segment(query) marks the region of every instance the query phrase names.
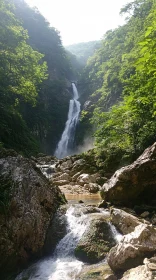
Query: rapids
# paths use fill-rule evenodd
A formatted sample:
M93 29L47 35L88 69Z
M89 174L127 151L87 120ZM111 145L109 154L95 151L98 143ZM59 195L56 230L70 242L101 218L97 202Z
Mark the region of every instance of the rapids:
M16 277L16 280L72 280L76 280L78 275L82 269L84 263L76 259L74 255L74 250L77 244L90 223L90 214L84 214L84 206L76 205L70 205L65 215L67 219L67 233L58 243L52 256L48 258L44 258L31 266ZM115 229L110 223L110 227L112 230L112 235L115 236L119 241L119 234ZM105 215L109 212L98 210Z

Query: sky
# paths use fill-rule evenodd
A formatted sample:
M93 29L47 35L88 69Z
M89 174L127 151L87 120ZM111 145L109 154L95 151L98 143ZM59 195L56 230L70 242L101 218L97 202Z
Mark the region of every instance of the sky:
M25 0L29 5L33 7L37 7L46 19L50 22L51 25L61 32L60 33L62 39L63 45L70 45L76 43L97 40L101 39L107 30L116 28L120 25L124 24L124 17L119 15L120 9L127 3L131 0Z

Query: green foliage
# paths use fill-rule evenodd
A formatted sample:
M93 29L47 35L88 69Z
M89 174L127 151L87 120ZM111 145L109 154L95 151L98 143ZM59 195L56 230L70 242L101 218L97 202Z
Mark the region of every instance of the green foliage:
M26 105L24 102L20 108L20 112L25 120L32 134L39 142L41 151L52 155L61 136L66 120L68 111L69 101L71 94L71 85L68 80L75 80L80 69L79 63L77 61L74 56L65 50L62 45L59 33L55 28L50 26L50 25L46 20L35 7L35 9L30 8L23 0L13 0L15 7L15 14L22 23L25 29L27 29L29 37L28 42L34 49L44 54L42 61L46 61L48 68L48 78L41 86L38 90L38 94L36 106L34 107L27 103Z
M94 111L92 119L95 129L95 134L97 154L102 154L105 149L111 151L111 149L120 149L123 151L137 155L141 153L147 146L153 143L156 139L156 88L155 84L156 72L156 20L156 4L151 0L137 0L126 5L121 12L129 13L129 18L126 24L113 31L108 31L103 39L102 46L88 62L85 70L87 79L93 87L86 88L88 95L97 96L98 100L94 106ZM97 86L97 80L99 85Z
M70 85L67 79L74 79L78 74L79 69L78 62L73 60L76 59L63 48L60 37L59 32L49 24L37 9L32 9L22 0L1 0L0 3L0 116L1 120L0 125L0 142L7 148L12 148L21 153L27 155L35 154L40 151L52 154L64 128L65 122L67 115L70 96Z
M43 62L43 55L32 48L27 42L29 37L26 30L22 26L18 19L14 16L14 8L11 0L1 0L0 3L0 120L1 118L0 127L1 132L0 135L0 141L6 148L13 148L20 152L25 154L36 153L39 148L36 140L32 136L21 115L19 109L22 103L29 102L33 106L35 105L39 86L47 77L47 67L45 62Z
M6 91L10 95L12 94L14 101L18 94L25 100L33 103L34 105L36 99L37 93L37 87L46 77L45 73L47 69L45 63L41 63L41 59L43 58L43 55L32 49L27 43L28 36L26 32L15 17L12 11L12 7L10 4L11 1L5 1L1 0L0 5L0 12L1 16L0 18L1 22L0 29L0 77L1 85L0 90L6 94Z

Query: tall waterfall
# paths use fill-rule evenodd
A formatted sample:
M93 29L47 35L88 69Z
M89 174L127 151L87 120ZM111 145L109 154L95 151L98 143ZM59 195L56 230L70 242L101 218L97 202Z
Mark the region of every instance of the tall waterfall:
M59 158L62 158L68 155L72 152L74 142L75 132L79 117L80 109L80 103L78 100L79 97L77 89L74 83L72 83L73 94L73 98L74 99L70 100L69 106L68 117L66 122L64 131L63 132L60 140L58 144L57 148L55 152L55 156Z

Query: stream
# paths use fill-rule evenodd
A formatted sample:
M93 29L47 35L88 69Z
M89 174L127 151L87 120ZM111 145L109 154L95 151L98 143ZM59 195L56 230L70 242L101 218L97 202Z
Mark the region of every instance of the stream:
M74 249L89 225L90 221L90 214L84 214L84 207L78 204L72 205L69 204L69 207L66 213L67 223L67 233L58 243L52 256L41 260L31 266L16 277L16 280L76 280L78 275L82 269L85 264L77 259L74 255ZM114 226L109 223L111 230L112 234L117 241L121 240L121 235L117 232ZM98 210L105 215L107 211L103 210Z
M86 264L75 258L74 251L78 243L83 235L90 224L92 215L104 215L104 217L109 217L109 213L108 211L96 208L97 203L101 200L100 194L76 194L66 193L65 195L68 202L68 208L66 212L67 228L67 232L65 236L59 241L56 247L54 252L51 257L45 258L35 263L16 277L16 280L74 280L78 279L78 276L82 269ZM55 154L58 158L62 158L70 154L71 154L73 148L75 132L79 117L80 111L80 102L78 101L79 95L76 87L74 83L72 83L73 93L73 98L74 99L70 100L68 116L65 127L60 140L58 144L56 149ZM48 178L52 178L56 163L54 162L50 165L38 165L44 175ZM109 234L111 234L113 238L117 242L121 239L121 235L117 232L114 226L109 222L108 223L110 229ZM90 215L87 211L86 204L90 206ZM78 204L79 201L84 202L83 205ZM95 214L92 209L94 206ZM102 262L106 262L105 258Z

